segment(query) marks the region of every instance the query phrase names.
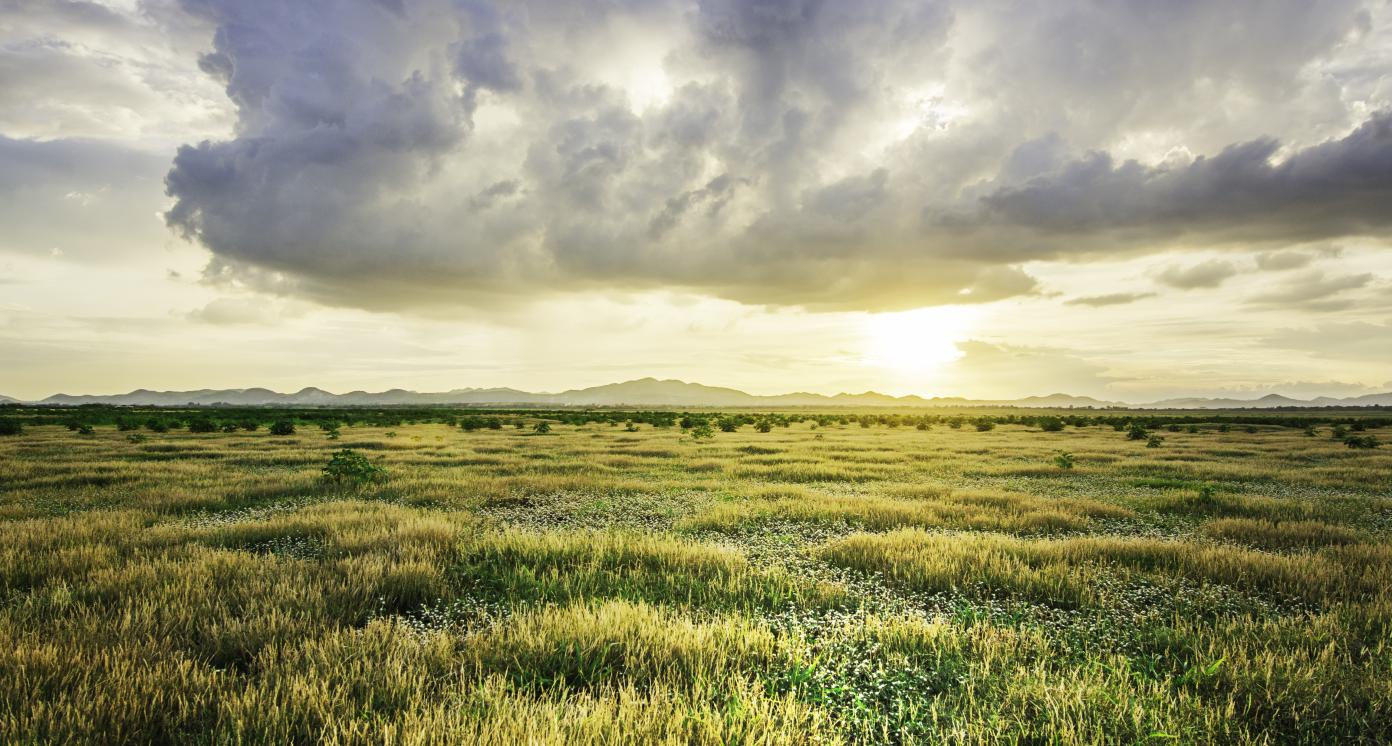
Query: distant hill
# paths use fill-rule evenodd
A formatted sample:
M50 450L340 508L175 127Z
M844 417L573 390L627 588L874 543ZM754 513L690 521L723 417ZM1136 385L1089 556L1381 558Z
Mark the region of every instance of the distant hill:
M11 397L0 395L0 404L9 404L20 403L20 400Z
M832 396L803 392L768 396L751 394L735 389L679 381L645 378L555 393L533 393L510 388L463 388L445 392L419 392L397 389L373 393L360 390L338 395L311 386L293 393L280 393L264 388L181 391L153 391L142 389L119 395L53 395L37 403L51 405L101 404L154 406L221 405L250 406L355 406L448 405L720 407L969 407L1000 406L1034 408L1097 408L1120 407L1166 409L1225 409L1289 407L1392 406L1392 392L1339 399L1324 397L1306 401L1273 394L1253 400L1229 398L1176 398L1145 404L1130 404L1059 393L1008 400L977 400L958 397L896 397L871 391L856 394L843 393Z

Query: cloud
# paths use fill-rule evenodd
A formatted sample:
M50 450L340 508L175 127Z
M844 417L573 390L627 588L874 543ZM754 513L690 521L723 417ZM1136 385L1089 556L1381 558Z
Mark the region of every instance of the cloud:
M1392 364L1392 323L1356 322L1330 322L1307 327L1281 329L1262 341L1269 347L1287 350L1297 350L1319 356L1354 361Z
M1370 27L1356 2L1282 3L1280 13L1252 4L1050 4L1027 8L941 2L774 0L590 4L313 0L291 6L268 0L185 0L184 7L215 33L201 67L221 80L237 110L236 135L181 147L167 176L168 225L212 251L211 274L332 303L386 309L492 303L566 289L686 288L747 302L827 309L883 309L1002 298L1038 291L1025 263L1196 245L1221 247L1386 235L1392 184L1392 117L1360 112L1392 105L1372 88L1362 110L1333 107L1309 75ZM1170 132L1181 133L1161 151L1212 153L1198 158L1131 158L1123 144ZM1263 131L1272 121L1289 121L1281 133Z
M1103 295L1078 297L1065 301L1065 305L1081 305L1095 307L1101 307L1128 304L1147 298L1154 297L1157 293L1116 293Z
M1156 275L1156 279L1164 285L1180 289L1216 288L1228 279L1238 274L1235 266L1230 262L1215 259L1202 262L1188 267L1174 266L1167 267Z
M1316 257L1313 253L1300 251L1276 251L1258 253L1255 257L1255 262L1259 270L1268 271L1283 271L1302 268L1314 261Z
M242 298L224 297L212 301L202 307L189 312L185 315L191 320L214 325L266 325L275 324L303 314L305 310L301 305L272 301L262 298Z
M119 261L142 249L164 244L170 237L155 215L154 207L160 203L160 177L167 159L102 141L78 139L37 140L0 137L0 243L0 253L61 256L90 261Z
M1308 305L1316 301L1320 301L1348 290L1363 288L1373 281L1374 275L1370 273L1330 276L1321 271L1313 270L1304 273L1271 290L1254 296L1250 299L1252 303L1278 305Z
M1074 251L1161 246L1179 243L1240 245L1267 242L1291 243L1347 236L1377 235L1392 224L1392 212L1384 208L1392 199L1392 112L1379 112L1345 137L1298 150L1278 163L1280 142L1269 137L1231 145L1213 157L1202 157L1184 166L1148 166L1133 160L1119 163L1107 152L1095 151L1047 175L1037 176L1020 185L1003 186L983 196L975 213L929 215L930 228L958 233L972 250L989 252L1007 259L1025 251L1039 251L1038 244L1065 243Z

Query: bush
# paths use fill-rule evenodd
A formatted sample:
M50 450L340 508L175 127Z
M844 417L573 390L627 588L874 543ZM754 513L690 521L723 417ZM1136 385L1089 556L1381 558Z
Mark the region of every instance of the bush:
M205 419L196 419L190 421L188 425L189 432L194 433L212 433L217 431L217 427L212 421Z
M1144 426L1138 423L1133 423L1128 426L1126 437L1129 440L1144 440L1151 436Z
M126 440L131 443L136 443L136 444L145 442L148 438L144 435L139 433L131 433L126 436Z
M23 431L23 426L19 421L13 420L0 420L0 435L11 436L21 435Z
M161 419L151 418L145 424L146 428L155 433L166 433L169 431L169 427L168 423Z
M325 479L336 484L350 483L356 485L361 485L381 478L385 473L384 469L368 460L368 458L350 449L345 449L335 453L322 471Z
M718 424L721 431L729 433L738 431L739 425L739 421L733 418L725 417L719 419Z
M294 422L287 420L278 420L271 425L269 429L270 434L278 436L286 436L294 434L296 430Z
M94 429L91 424L82 423L76 426L76 432L81 435L94 435Z
M975 425L975 429L979 432L985 432L993 430L995 427L995 422L988 419L984 419L976 422Z
M1055 417L1047 417L1039 420L1039 428L1045 432L1060 432L1064 430L1065 424L1062 419Z
M1075 464L1075 459L1074 455L1068 452L1062 452L1053 457L1053 463L1061 469L1066 470L1071 470Z
M758 421L755 425L756 430L761 433L769 433L772 429L772 423L766 419Z
M1146 444L1148 448L1160 448L1163 442L1163 437L1156 435L1150 435Z
M1369 435L1365 436L1349 436L1343 441L1348 448L1355 449L1373 449L1379 447L1380 443L1375 436Z
M545 421L540 421L533 427L533 431L537 434L546 434L551 432L551 427L549 423Z
M690 434L692 438L697 440L714 438L715 432L708 424L702 423L692 429Z

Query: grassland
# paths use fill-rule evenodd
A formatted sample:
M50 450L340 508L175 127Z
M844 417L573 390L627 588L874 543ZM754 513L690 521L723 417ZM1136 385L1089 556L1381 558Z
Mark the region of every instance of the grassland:
M296 433L121 430L99 422L89 435L37 416L17 435L0 436L0 743L1238 743L1392 743L1392 448L1349 448L1320 423L1312 430L1248 414L1249 425L1222 427L1205 418L1159 430L1155 447L1103 423L1051 431L1007 421L985 430L944 416L927 429L804 419L761 432L749 423L699 439L679 427L551 420L548 434L534 429L544 414L508 413L501 429L424 422L317 429L301 421ZM362 485L323 480L321 467L343 448L366 455L385 475Z

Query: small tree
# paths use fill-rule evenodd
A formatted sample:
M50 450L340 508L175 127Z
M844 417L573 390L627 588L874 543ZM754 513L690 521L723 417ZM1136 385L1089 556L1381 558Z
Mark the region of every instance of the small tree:
M766 419L762 419L755 423L755 429L761 433L769 433L772 429L772 423Z
M1065 424L1063 420L1057 417L1044 417L1039 422L1039 428L1045 432L1060 432L1064 430Z
M1158 435L1150 435L1147 440L1146 444L1148 448L1160 448L1163 442L1163 438Z
M551 427L549 423L545 421L539 421L533 428L534 433L539 434L546 434L551 432Z
M694 440L707 439L713 439L715 435L714 429L704 422L691 429L690 435Z
M385 470L351 449L345 449L335 453L322 471L325 479L335 484L343 484L362 485L380 478L385 475Z
M296 430L294 422L289 420L277 420L270 426L269 430L270 434L277 436L286 436L294 434Z
M1066 470L1070 470L1074 468L1075 463L1075 459L1074 455L1068 452L1062 452L1053 457L1053 463L1061 469Z
M1148 438L1149 433L1144 426L1139 423L1132 423L1128 428L1126 438L1129 440L1144 440Z

